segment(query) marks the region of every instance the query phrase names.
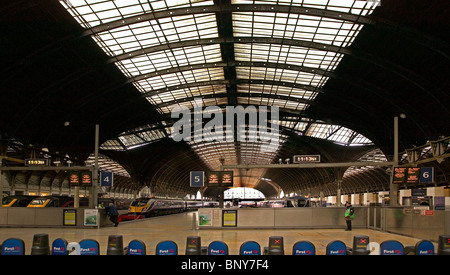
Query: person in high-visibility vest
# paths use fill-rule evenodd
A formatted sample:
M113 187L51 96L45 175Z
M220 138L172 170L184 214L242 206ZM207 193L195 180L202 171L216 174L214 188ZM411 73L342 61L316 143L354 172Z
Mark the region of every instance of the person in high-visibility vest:
M346 221L347 227L345 230L347 231L351 231L352 229L352 224L351 224L354 217L354 209L350 202L347 201L345 205L346 207L345 213L344 216Z

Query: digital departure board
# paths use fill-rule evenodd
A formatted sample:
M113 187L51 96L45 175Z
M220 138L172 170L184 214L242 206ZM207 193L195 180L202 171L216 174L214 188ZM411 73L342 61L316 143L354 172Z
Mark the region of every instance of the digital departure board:
M409 167L408 170L406 180L407 183L417 183L419 182L420 172L420 168L418 167Z
M393 177L393 181L391 181L395 184L401 184L405 182L407 172L407 168L403 167L396 167L394 168Z
M70 172L69 173L69 184L73 186L77 186L80 185L81 181L80 174L78 171L72 171Z
M218 171L211 171L207 173L207 183L208 187L219 187L219 182L220 176Z
M48 166L49 164L48 159L25 159L25 166Z
M294 155L293 158L293 163L316 163L321 162L321 160L320 155Z
M207 183L208 187L233 187L234 182L233 179L233 171L211 171L207 173Z
M223 187L233 187L233 171L221 171L221 181L220 186Z
M87 187L92 186L92 176L91 172L87 171L84 171L80 173L81 179L81 185Z

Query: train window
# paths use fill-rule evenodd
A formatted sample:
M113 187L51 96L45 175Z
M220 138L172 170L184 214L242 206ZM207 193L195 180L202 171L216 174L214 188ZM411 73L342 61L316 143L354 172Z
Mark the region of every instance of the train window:
M147 199L138 199L134 200L131 204L131 206L140 207L142 207L146 205L149 200Z
M34 199L33 202L32 200L30 204L33 205L43 205L47 199L43 198L39 199Z

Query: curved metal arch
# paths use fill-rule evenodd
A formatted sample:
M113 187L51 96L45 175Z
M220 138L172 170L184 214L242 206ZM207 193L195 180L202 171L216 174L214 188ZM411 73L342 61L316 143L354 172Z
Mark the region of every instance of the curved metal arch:
M296 102L300 104L311 104L314 102L313 101L301 98L297 98L288 96L280 95L269 94L257 93L239 93L239 92L235 94L239 97L256 97L260 98L279 99L289 101ZM172 101L168 101L157 105L155 106L161 107L165 107L179 103L187 102L190 101L194 101L197 96L192 96L194 97L186 97L181 99L177 99ZM201 97L202 99L215 98L224 98L230 96L226 93L221 93L219 94L214 94L202 95Z
M418 30L405 26L384 18L377 17L373 15L367 16L362 16L349 13L320 9L309 7L302 7L287 5L257 4L220 4L222 5L205 6L171 9L142 14L102 24L91 28L82 32L80 36L82 37L90 35L94 35L102 32L129 25L145 21L154 20L170 17L206 13L212 13L249 12L260 12L287 13L321 17L352 22L358 24L371 25L380 28L395 32L405 38L430 49L449 60L449 44L442 40Z
M188 15L194 14L213 13L251 12L262 12L283 13L287 13L304 15L321 17L352 22L360 24L374 24L375 22L372 18L360 16L354 14L328 10L319 9L310 7L305 7L285 5L259 4L222 4L220 5L203 6L184 8L179 8L164 10L141 14L129 17L98 25L87 30L82 33L81 36L93 35L106 31L138 23L145 21L154 20L170 17Z
M252 79L232 79L228 80L216 80L196 82L181 84L153 90L148 92L142 93L142 96L146 97L150 97L161 93L173 91L182 89L186 89L203 86L228 85L269 85L276 86L294 88L319 93L324 93L323 89L318 87L309 85L287 82L272 80L268 80L264 79L260 80Z
M312 48L317 50L333 52L352 56L365 62L371 63L383 69L393 73L401 77L410 82L422 90L433 96L433 94L420 83L427 84L429 81L414 73L410 70L382 58L376 57L372 54L368 52L359 51L346 47L342 47L316 42L293 39L260 37L232 37L226 38L220 37L218 38L212 38L175 42L149 47L137 50L112 57L107 61L110 63L128 59L145 54L177 48L202 45L221 44L225 43L242 44L258 43L263 44L272 44L294 46L308 48Z

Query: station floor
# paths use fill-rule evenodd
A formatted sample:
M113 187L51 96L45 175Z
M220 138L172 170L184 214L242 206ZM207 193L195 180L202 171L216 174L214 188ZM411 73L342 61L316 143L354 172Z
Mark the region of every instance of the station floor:
M120 223L118 227L108 227L89 229L72 228L68 227L62 228L0 228L0 242L12 237L20 238L25 242L26 254L30 254L34 234L44 233L48 234L50 243L57 238L63 238L70 242L78 242L84 239L95 239L100 243L100 255L106 255L108 235L123 235L124 247L132 240L137 239L145 242L148 255L154 255L156 244L161 241L170 240L177 242L180 255L184 255L186 246L186 236L200 236L202 246L207 246L211 241L221 240L228 244L230 255L238 255L240 245L246 241L257 241L262 248L268 245L269 236L284 236L285 255L292 255L292 247L295 242L305 240L311 241L315 246L317 255L325 255L325 250L328 243L339 239L351 247L354 235L364 235L369 236L371 242L376 242L380 243L386 240L396 240L401 242L404 246L415 245L420 239L368 229L355 229L348 231L341 229L239 229L226 229L222 230L210 229L194 230L193 225L193 212L149 218L142 220Z

